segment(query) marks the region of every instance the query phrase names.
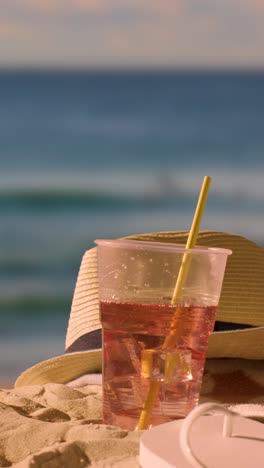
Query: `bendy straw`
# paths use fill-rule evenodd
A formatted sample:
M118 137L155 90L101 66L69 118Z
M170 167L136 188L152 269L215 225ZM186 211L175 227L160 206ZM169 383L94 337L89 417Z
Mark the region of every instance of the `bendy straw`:
M195 247L201 221L209 190L211 179L209 176L205 176L203 181L192 224L186 244L186 249L191 249ZM160 389L160 381L152 381L151 383L145 400L143 406L139 420L138 426L138 430L147 429L154 405ZM178 302L187 277L190 265L191 254L188 250L183 256L171 302L174 306ZM173 345L177 341L179 330L177 334L177 314L176 314L171 324L171 332L166 338L162 346L163 350L169 346Z

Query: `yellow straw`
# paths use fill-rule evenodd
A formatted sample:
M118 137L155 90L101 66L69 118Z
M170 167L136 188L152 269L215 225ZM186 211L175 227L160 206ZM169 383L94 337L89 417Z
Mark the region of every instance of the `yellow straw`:
M211 179L209 176L205 176L203 182L200 193L195 212L192 224L186 244L186 249L191 249L195 247L203 212L209 190ZM138 428L140 430L147 429L154 405L159 392L160 384L158 381L152 381L149 388L148 393L144 402L142 411L139 419ZM175 305L178 302L188 274L191 259L190 252L185 252L181 264L171 302ZM172 322L170 335L167 336L162 347L164 349L176 342L179 333L176 333L175 327L177 320L176 316Z
M186 249L191 249L195 247L196 242L199 230L201 220L207 197L209 190L211 179L209 176L205 176L203 182L201 189L194 216L192 224L187 241L186 245ZM176 283L172 298L172 304L176 304L181 294L182 287L184 286L188 274L190 263L190 257L189 252L186 252L183 257Z

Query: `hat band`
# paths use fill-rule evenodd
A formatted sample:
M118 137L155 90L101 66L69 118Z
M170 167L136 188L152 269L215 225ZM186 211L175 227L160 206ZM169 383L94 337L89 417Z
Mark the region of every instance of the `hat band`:
M216 321L215 324L214 328L214 332L223 331L227 331L242 330L252 328L258 328L258 327L253 325L243 324L228 322L220 321Z
M69 353L82 351L97 350L102 348L102 332L101 328L96 330L92 331L85 334L77 338L65 351L65 353Z
M101 328L87 333L77 338L65 351L65 353L79 352L82 351L97 350L102 348L102 330ZM215 332L220 331L224 331L237 330L251 328L257 328L249 325L241 324L235 324L227 322L216 321L214 329Z

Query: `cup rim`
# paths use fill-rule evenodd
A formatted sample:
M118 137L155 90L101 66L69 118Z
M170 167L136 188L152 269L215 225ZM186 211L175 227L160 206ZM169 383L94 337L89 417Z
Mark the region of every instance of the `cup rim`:
M186 248L186 246L182 244L162 242L145 241L128 239L95 239L94 242L99 247L106 247L123 248L140 250L144 250L165 252L182 253L180 254L188 253L203 254L207 254L226 255L227 256L232 254L232 250L223 248L200 246L198 245L193 248Z

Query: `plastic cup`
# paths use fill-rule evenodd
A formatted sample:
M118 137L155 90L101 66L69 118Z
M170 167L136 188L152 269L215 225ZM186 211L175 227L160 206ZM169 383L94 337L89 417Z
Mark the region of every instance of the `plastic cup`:
M156 385L157 393L150 417L149 427L184 417L198 404L208 344L208 338L214 327L217 307L220 296L227 258L231 251L226 249L199 247L187 250L183 245L160 242L154 242L127 240L96 240L98 257L98 274L100 313L103 335L103 422L131 430L136 429L148 391ZM176 304L172 304L173 293L183 257L186 252L190 256L188 274Z

